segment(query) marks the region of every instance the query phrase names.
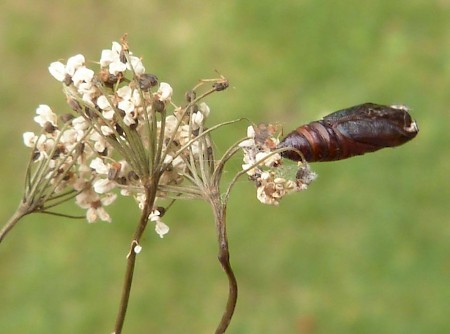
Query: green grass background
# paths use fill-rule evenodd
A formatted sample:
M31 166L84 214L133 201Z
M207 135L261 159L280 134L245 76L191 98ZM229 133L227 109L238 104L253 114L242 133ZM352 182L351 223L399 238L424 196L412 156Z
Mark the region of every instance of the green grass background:
M185 91L202 78L213 77L215 68L230 79L231 89L210 98L211 124L245 116L256 122L280 122L287 131L336 110L368 101L387 104L403 103L410 106L421 130L417 138L403 147L339 162L313 165L320 176L307 192L290 196L277 207L265 207L256 200L253 184L241 180L230 200L228 219L232 261L240 286L239 302L228 333L450 333L450 211L449 207L450 77L450 2L446 0L322 1L305 0L267 1L95 1L3 0L0 6L0 115L0 148L2 159L0 174L0 221L5 222L20 200L28 151L22 144L22 132L37 129L32 119L37 104L45 103L62 112L67 108L59 85L47 72L49 62L82 52L90 60L99 60L100 52L127 31L133 52L143 57L147 69L175 87L175 101L181 101ZM138 216L137 207L127 198L112 206L113 224L95 224L37 215L26 217L0 246L0 333L112 333L124 271L126 255ZM177 203L165 218L172 231L162 241L149 227L138 262L124 333L213 333L225 304L227 282L216 259L216 237L209 206L200 202ZM223 150L245 133L245 125L236 125L215 136L218 149ZM227 169L231 176L240 166L238 156Z

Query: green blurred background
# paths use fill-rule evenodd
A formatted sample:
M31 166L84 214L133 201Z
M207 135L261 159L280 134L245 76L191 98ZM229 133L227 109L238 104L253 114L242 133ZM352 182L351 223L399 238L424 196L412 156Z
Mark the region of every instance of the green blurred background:
M369 101L384 104L408 104L421 129L417 138L403 147L339 162L312 165L320 176L307 192L292 195L276 207L265 207L256 200L254 185L243 180L237 185L229 205L228 222L232 261L240 286L240 297L229 333L450 333L450 286L449 132L450 78L450 2L446 0L428 1L315 1L311 0L271 1L59 1L3 0L0 6L0 60L2 64L0 87L1 139L0 218L3 223L15 209L20 199L28 152L22 143L22 132L37 129L32 118L38 104L45 103L60 111L67 110L60 86L47 72L49 62L83 52L87 59L98 60L101 51L128 31L131 49L144 60L147 70L175 87L175 101L182 101L183 94L201 78L213 77L215 68L231 81L231 89L210 98L211 124L245 116L256 122L280 122L287 131L336 110ZM114 223L91 223L37 215L26 217L0 246L0 333L111 333L114 324L125 265L125 258L138 216L137 207L128 199L121 199L110 209ZM124 333L212 333L224 307L228 285L216 258L216 237L209 206L200 202L177 203L165 218L172 230L162 241L149 227L138 262ZM216 135L217 148L222 151L246 132L242 123ZM227 172L231 176L240 166L240 157L235 157Z

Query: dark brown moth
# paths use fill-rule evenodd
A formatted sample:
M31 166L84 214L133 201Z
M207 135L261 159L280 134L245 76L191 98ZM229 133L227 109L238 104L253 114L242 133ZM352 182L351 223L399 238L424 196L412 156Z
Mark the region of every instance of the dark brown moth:
M387 147L395 147L403 144L414 138L419 131L416 123L410 115L407 107L400 105L385 106L372 103L366 103L337 111L325 117L321 120L312 122L301 126L286 136L279 144L277 148L293 148L301 152L301 155L293 150L287 150L281 153L283 157L296 161L318 162L325 161L335 161L375 151Z

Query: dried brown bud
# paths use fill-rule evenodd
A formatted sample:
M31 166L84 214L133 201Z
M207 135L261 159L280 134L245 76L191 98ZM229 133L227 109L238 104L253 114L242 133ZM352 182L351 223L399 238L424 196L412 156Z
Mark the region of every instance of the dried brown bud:
M111 167L108 171L108 177L107 175L108 180L116 180L118 175L120 171L122 166L119 162L114 162Z
M228 88L229 87L229 83L228 80L224 79L220 79L222 80L217 81L213 84L213 88L217 91L222 91Z
M56 128L51 122L47 121L44 125L43 128L45 132L49 133L53 133L56 129Z
M79 102L76 100L72 98L68 97L67 100L67 102L71 109L78 113L81 113L83 109Z
M120 125L116 123L114 126L116 131L119 135L119 136L123 136L125 133L123 129Z
M118 76L110 73L107 69L103 69L100 73L100 79L106 86L111 87L119 81L119 78L120 80L122 76Z
M159 217L160 217L162 218L166 212L166 209L164 207L158 206L157 209L160 214L159 213Z
M69 113L67 113L60 115L59 118L62 123L65 124L72 121L74 118L74 116L73 115Z
M63 82L66 86L70 86L73 83L72 78L69 74L66 74L65 78L64 78Z
M156 86L158 84L158 80L157 76L153 74L149 74L145 73L140 76L138 81L139 83L139 87L143 90L148 90L152 87Z
M128 178L128 180L133 181L137 181L139 180L139 176L135 173L137 172L131 171L129 171L127 176Z
M196 92L192 90L190 90L185 93L185 98L187 102L191 102L195 100L196 96Z
M35 149L37 150L34 150L31 158L32 161L37 161L39 158L41 154L39 151L40 150Z
M158 100L154 100L152 105L153 109L157 112L161 112L160 113L164 111L165 109L165 103L162 101Z

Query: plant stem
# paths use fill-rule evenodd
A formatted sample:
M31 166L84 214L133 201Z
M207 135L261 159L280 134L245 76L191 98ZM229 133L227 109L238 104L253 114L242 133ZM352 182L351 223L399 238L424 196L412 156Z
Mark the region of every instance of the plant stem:
M30 213L29 208L26 204L21 203L14 214L11 217L8 221L2 228L0 231L0 243L1 243L8 233L19 221L22 218L26 215Z
M130 250L127 257L127 263L120 303L113 334L120 334L122 331L128 306L136 260L136 254L134 250L135 246L139 245L139 242L144 232L147 225L149 215L151 212L155 199L156 195L157 181L151 180L145 184L146 199L145 204L143 209L133 238L130 246Z
M218 256L219 261L228 278L229 287L228 298L225 310L223 314L220 322L215 332L217 334L225 333L231 321L237 301L238 293L238 285L230 263L230 258L226 228L226 204L222 204L217 200L216 203L212 203L215 217L217 234L218 236L218 243L219 247Z

